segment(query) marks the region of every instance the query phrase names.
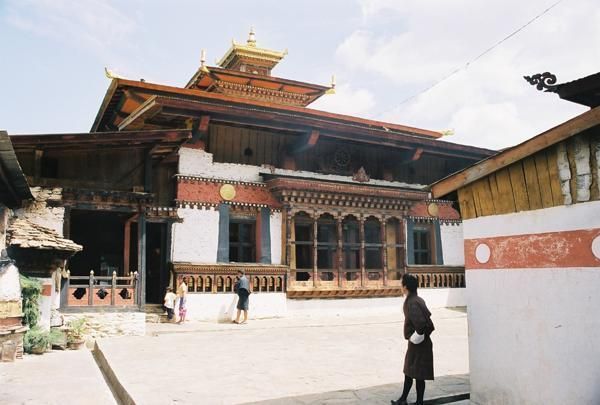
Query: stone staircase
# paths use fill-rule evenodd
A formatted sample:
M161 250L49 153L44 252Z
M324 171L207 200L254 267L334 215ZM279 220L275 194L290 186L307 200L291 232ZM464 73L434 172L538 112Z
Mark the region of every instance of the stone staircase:
M146 323L164 323L168 322L167 316L161 304L146 304L144 310L146 318Z

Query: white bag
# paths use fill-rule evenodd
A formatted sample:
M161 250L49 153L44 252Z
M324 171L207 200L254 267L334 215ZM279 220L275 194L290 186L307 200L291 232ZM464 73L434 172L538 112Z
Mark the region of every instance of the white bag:
M424 340L424 333L423 335L419 334L415 331L411 336L409 340L414 344L418 344L417 345L423 342Z

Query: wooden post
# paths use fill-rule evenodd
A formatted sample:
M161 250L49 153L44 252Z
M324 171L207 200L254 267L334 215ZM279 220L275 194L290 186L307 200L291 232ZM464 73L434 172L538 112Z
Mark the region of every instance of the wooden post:
M286 226L285 232L286 238L286 264L287 266L291 266L291 259L292 253L291 255L292 246L291 235L292 229L291 231L292 225L292 213L290 209L286 209L286 216L285 220Z
M111 306L114 306L115 304L116 283L116 278L117 276L116 271L113 271L112 275L111 292Z
M145 298L146 287L145 285L146 277L146 218L145 213L141 212L139 216L138 223L138 281L137 285L138 293L138 303L142 309L145 305L146 297Z
M317 212L313 212L313 286L316 287L320 284L318 278L318 246L317 242L318 236L318 221L319 215Z
M152 156L150 151L147 151L146 154L144 168L144 189L146 193L152 192Z
M171 268L172 252L172 232L173 222L170 221L166 223L165 240L165 245L166 251L164 255L166 269L165 267L165 275L167 278L167 282L163 285L161 284L163 288L169 286L171 281L170 277L172 276L170 272Z
M365 259L365 234L364 229L365 217L360 213L359 220L359 237L360 243L359 258L361 277L361 286L365 286L366 282Z
M130 283L133 287L133 293L134 305L139 305L138 296L138 272L136 271L132 273L131 274L131 278Z
M383 285L386 286L387 284L388 273L387 258L387 219L385 215L381 215L381 231L382 257L383 279Z
M337 218L337 245L338 243L337 252L337 259L338 281L338 286L341 288L345 286L345 281L343 269L343 246L342 242L343 226L343 217L341 213L342 212L338 212Z
M88 304L89 306L93 306L93 300L94 280L94 271L92 270L91 269L89 275L89 279L88 290L89 288L88 295Z

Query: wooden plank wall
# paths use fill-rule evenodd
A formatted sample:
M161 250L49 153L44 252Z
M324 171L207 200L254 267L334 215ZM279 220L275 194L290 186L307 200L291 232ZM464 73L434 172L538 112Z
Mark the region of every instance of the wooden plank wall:
M557 154L560 148L559 143L527 157L511 165L501 169L458 190L458 198L463 219L492 215L496 215L551 207L565 204L565 197L562 192L558 168L558 159ZM589 163L592 179L590 190L590 200L599 200L600 196L598 172L598 155L596 151L600 150L600 130L594 130L578 135L584 148L589 148ZM577 203L577 173L575 151L575 137L563 142L566 147L571 177L569 184L573 203Z
M411 149L395 149L322 137L315 146L293 156L297 170L344 175L352 175L362 166L372 179L386 179L415 184L429 184L469 165L475 161L458 158L449 158L424 154L417 160L412 160L415 151ZM302 139L302 135L282 132L266 131L216 124L211 124L209 128L208 151L213 154L213 161L223 163L239 163L259 166L265 164L282 167L282 158L286 153L290 146ZM334 165L336 151L343 148L350 154L350 162L347 167L341 168ZM253 152L250 156L244 154L246 150Z
M215 162L222 162L239 163L259 166L263 164L268 164L276 166L280 166L280 160L285 150L285 145L293 140L293 135L283 134L274 132L262 131L246 128L211 124L209 128L208 151L213 154L213 158ZM251 155L245 154L245 150L252 151Z
M42 164L46 159L56 162L56 179L67 180L74 188L80 181L82 188L94 187L115 190L131 191L134 186L142 186L144 182L144 158L145 150L138 148L130 148L128 149L104 149L76 151L47 150L44 154ZM35 177L32 151L18 153L19 162L24 162L23 167L24 174Z

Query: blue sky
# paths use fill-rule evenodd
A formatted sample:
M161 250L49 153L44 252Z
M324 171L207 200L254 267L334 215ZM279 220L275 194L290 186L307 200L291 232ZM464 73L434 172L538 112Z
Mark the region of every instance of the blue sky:
M290 51L273 73L277 76L328 85L332 72L337 76L338 92L313 104L315 108L436 130L453 129L456 133L448 141L497 148L513 145L586 110L581 107L558 99L555 95L536 92L521 76L551 70L562 82L600 71L600 10L592 0L564 0L540 19L478 61L430 91L405 103L400 102L453 71L551 5L554 1L399 0L209 1L0 0L0 127L12 133L88 132L109 83L103 72L105 65L126 78L183 86L198 67L201 49L206 48L208 63L213 64L227 51L233 38L242 43L253 25L259 46Z

